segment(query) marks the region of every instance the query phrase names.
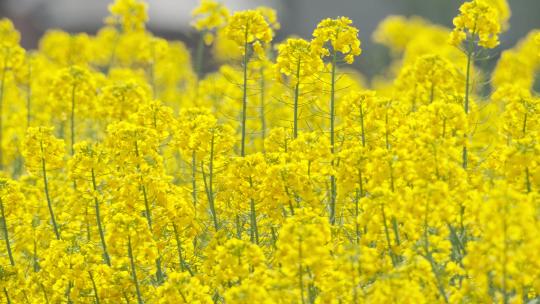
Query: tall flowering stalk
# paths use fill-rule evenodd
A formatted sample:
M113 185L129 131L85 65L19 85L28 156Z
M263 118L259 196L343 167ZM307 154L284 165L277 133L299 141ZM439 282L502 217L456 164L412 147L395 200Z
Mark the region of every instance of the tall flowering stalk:
M4 41L0 42L0 118L0 171L4 166L4 153L2 145L4 138L4 97L6 93L8 77L8 73L18 68L23 64L25 56L25 51L17 44L18 38L9 39L9 38ZM7 26L12 25L11 22ZM8 37L1 37L4 39Z
M101 204L99 196L100 193L98 187L97 174L96 172L103 174L99 164L104 162L105 154L100 147L93 146L87 142L83 141L75 145L75 153L73 157L70 161L71 173L72 177L77 184L79 184L81 189L90 189L90 196L93 200L97 226L103 253L103 259L108 266L111 266L111 259L107 247L104 228Z
M214 40L215 35L215 31L223 27L226 23L230 13L226 7L221 3L214 0L202 0L199 6L192 11L192 15L195 19L191 25L200 32L200 35L195 54L194 64L195 62L195 72L199 80L202 78L204 53L205 45L211 45Z
M310 42L314 52L322 58L330 57L329 69L331 74L330 87L330 104L329 108L330 122L330 145L331 153L335 154L336 150L335 141L335 127L336 77L336 68L339 59L337 55L342 54L344 61L348 64L354 63L354 57L361 54L360 46L361 42L358 38L358 29L352 26L352 22L349 18L343 17L335 19L328 18L321 21L317 26L313 33L313 40ZM330 194L329 215L331 224L334 224L336 220L335 214L336 210L337 191L335 174L330 174ZM332 168L336 162L332 159Z
M79 66L71 66L60 71L56 76L53 82L53 92L52 96L56 101L62 104L68 104L69 106L64 110L69 113L70 139L70 154L73 155L75 151L74 148L76 140L76 114L79 113L83 114L86 112L91 111L96 94L95 89L95 82L89 70Z
M26 167L30 173L42 176L44 190L51 221L56 238L60 241L60 231L55 216L52 199L50 193L48 176L47 173L51 170L62 168L64 164L64 141L54 137L52 128L40 127L32 127L28 129L23 152L26 162Z
M499 12L492 7L486 0L475 0L464 3L460 8L460 13L453 21L455 27L451 34L451 44L458 46L464 43L465 47L464 51L467 57L467 61L465 74L466 78L465 86L464 109L465 113L469 114L470 108L471 80L471 70L474 64L474 59L478 54L478 47L490 49L496 47L499 43L498 36L501 31L501 27L499 19ZM467 143L464 144L462 155L462 165L465 170L468 166L468 154Z
M246 153L245 151L246 131L248 92L248 65L251 55L255 54L261 58L265 56L263 44L270 43L273 36L273 32L261 12L257 10L248 10L246 11L236 12L230 19L225 29L227 37L235 43L240 49L243 56L242 67L243 71L242 94L241 134L241 139L240 156L244 157Z
M310 43L308 41L301 39L289 39L284 43L278 46L278 56L276 60L276 72L283 74L290 78L290 84L293 88L294 101L293 108L293 138L298 138L299 102L301 91L301 86L309 79L314 76L317 72L321 70L323 63L321 59L313 50Z

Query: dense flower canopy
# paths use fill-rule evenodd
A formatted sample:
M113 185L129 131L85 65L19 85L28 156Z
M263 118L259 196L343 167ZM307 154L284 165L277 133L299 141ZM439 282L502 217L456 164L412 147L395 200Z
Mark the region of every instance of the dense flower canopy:
M417 17L388 16L376 29L373 39L389 48L392 61L386 72L369 82L349 65L362 59L360 33L348 17L323 18L308 41L294 36L272 44L280 25L275 10L265 7L231 13L219 1L205 0L192 13L200 41L192 51L182 42L158 38L146 29L147 4L140 0L115 0L104 25L95 35L48 31L34 51L20 47L20 36L9 19L0 20L0 297L0 303L337 303L538 303L540 297L540 107L537 80L540 69L540 29L533 30L514 47L503 51L492 73L481 68L481 59L493 52L504 30L508 29L509 7L505 0L472 0L462 5L451 29Z

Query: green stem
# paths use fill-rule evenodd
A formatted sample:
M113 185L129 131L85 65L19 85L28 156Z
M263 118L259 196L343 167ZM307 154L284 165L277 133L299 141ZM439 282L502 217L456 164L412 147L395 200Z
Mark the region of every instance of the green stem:
M502 277L503 275L502 282L503 303L508 304L509 302L509 298L507 282L507 278L508 272L507 268L508 258L508 225L506 215L508 211L507 205L505 205L503 216L503 246Z
M361 137L362 147L365 147L366 145L365 127L364 124L364 115L362 103L361 102L359 107L360 113L360 117L361 133Z
M32 91L32 84L31 80L32 78L32 71L31 58L29 58L28 71L28 75L27 82L28 80L27 95L27 128L30 127L31 119L31 111Z
M99 295L98 297L98 292L95 280L93 276L91 271L89 271L89 275L91 280L93 289L95 296L95 302L96 304L100 304Z
M392 225L397 245L400 246L400 239L397 220L393 215L391 221L392 221Z
M259 235L258 231L256 215L255 202L253 198L250 198L250 211L251 231L251 242L258 245L259 243ZM252 189L253 185L251 177L250 178L249 182Z
M302 245L302 241L300 238L299 243L299 249L298 247L299 253L299 282L301 294L301 300L303 304L305 304L305 295L303 277L303 267L302 262L303 256Z
M296 82L294 92L294 128L293 135L295 139L297 138L298 134L298 107L299 95L300 77L300 73L301 59L299 59L297 63L296 78Z
M530 176L529 169L527 166L525 170L526 180L526 185L527 193L530 193L532 190L530 179Z
M194 207L198 206L197 205L197 192L196 173L196 153L194 149L192 152L192 170L191 174L192 180L192 198Z
M6 57L4 61L4 66L0 83L0 170L3 170L3 149L2 145L3 141L3 104L5 85L6 67L8 58L7 54Z
M248 41L247 43L248 35L248 28L246 25L245 36L243 64L243 90L242 105L241 140L241 156L244 157L245 155L245 147L246 127L247 105L247 77L248 55Z
M360 201L364 194L363 183L362 171L360 170L358 171L359 177L359 190L357 190L357 194L355 202L355 221L356 239L358 245L360 242L360 223L358 222L359 212L359 207Z
M40 286L43 292L44 297L45 301L46 304L49 304L49 301L48 296L46 292L46 290L43 284L41 283L40 282Z
M207 184L203 163L201 163L201 170L203 175L203 179L205 184L209 206L215 230L218 231L219 229L217 215L215 207L213 188L213 173L214 151L214 138L216 134L212 133L210 154L209 167L209 178Z
M265 109L265 105L266 91L265 93L266 84L264 74L264 68L263 66L260 70L260 88L261 92L260 97L260 108L261 130L261 137L263 145L263 152L264 150L264 143L266 136L266 124Z
M44 189L48 206L49 211L55 235L58 241L59 239L60 241L60 235L59 231L54 214L53 210L52 203L49 192L48 182L47 175L46 164L44 156L44 152L43 141L40 141L41 158L42 168L43 177Z
M448 297L446 292L434 259L432 253L430 249L428 229L428 225L429 203L429 199L426 204L426 209L424 217L424 242L425 258L429 261L431 268L436 280L436 284L440 294L443 298L445 303L449 303Z
M239 239L241 239L242 229L240 222L240 218L238 214L236 214L235 218L235 222L237 237Z
M73 85L71 95L72 93L71 104L71 115L70 120L71 142L70 151L71 155L74 155L75 134L75 97L76 85Z
M108 75L114 64L116 59L116 52L117 48L121 35L120 36L117 32L112 46L111 53L110 57L106 67L105 68L105 74Z
M474 35L469 38L467 50L467 58L466 75L465 92L464 111L467 116L469 112L469 105L470 83L470 72L472 64L473 55L474 39ZM466 143L463 147L462 158L462 167L467 170L468 162L468 153ZM465 133L465 138L467 141L467 136Z
M337 53L334 49L332 60L331 75L331 81L330 104L330 141L332 157L335 153L335 95L335 83L336 69ZM331 188L330 199L330 223L334 226L336 219L336 199L337 195L336 184L336 180L335 175L332 174L330 177ZM331 164L334 168L334 162L333 158Z
M180 236L176 225L173 221L172 226L173 224L173 230L175 235L175 239L177 246L177 251L179 259L180 267L180 268L183 273L186 269L190 274L192 276L194 275L190 268L185 261L182 254L182 244L180 238Z
M152 220L150 204L148 198L148 196L146 188L141 177L140 186L143 194L145 209L145 214L149 228L151 234L154 235L152 225ZM159 256L156 260L156 279L159 284L163 281L163 273L161 267L161 259ZM136 156L139 157L138 143L135 140L135 148ZM137 169L140 169L139 165L137 165Z
M393 251L392 248L389 230L387 223L386 215L384 206L385 205L381 204L381 209L383 222L386 239L387 241L388 249L394 268L397 264L397 260Z
M128 256L130 260L130 263L132 271L132 276L135 286L137 295L138 303L139 304L143 304L144 302L142 298L139 283L137 277L133 253L131 240L131 236L129 234L128 237Z
M204 52L204 36L205 34L203 30L200 35L197 45L196 51L195 66L195 71L197 78L199 82L202 77L202 67Z
M11 300L10 299L9 294L6 288L4 286L4 293L6 298L7 304L11 304Z
M37 243L35 238L34 237L33 244L33 270L34 272L38 272L39 271L39 267L37 251Z
M0 209L2 218L4 223L3 227L4 237L6 245L7 251L11 266L15 266L15 262L13 256L10 244L7 223L7 219L5 213L3 202L2 198L0 196Z
M105 240L104 232L101 220L100 210L98 198L94 196L95 209L98 228L104 256L105 261L108 266L111 266L111 261L108 252ZM94 168L91 169L92 184L94 192L96 192L97 188Z

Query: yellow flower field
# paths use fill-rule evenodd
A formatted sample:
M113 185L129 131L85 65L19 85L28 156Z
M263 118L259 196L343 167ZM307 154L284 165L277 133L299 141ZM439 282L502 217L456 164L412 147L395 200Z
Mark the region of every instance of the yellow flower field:
M417 17L388 16L378 27L372 39L388 47L394 61L386 74L375 77L370 85L349 65L362 58L358 29L348 17L321 19L309 40L293 37L280 42L273 39L280 26L275 10L265 7L232 13L216 0L203 0L193 14L193 26L200 34L200 43L191 51L183 42L162 40L146 30L147 6L142 0L115 0L97 35L47 31L35 51L20 48L20 35L7 18L0 21L0 303L368 303L540 303L540 98L533 85L540 70L540 30L533 30L513 48L503 51L493 72L478 68L483 58L494 54L500 38L509 27L510 8L505 0L472 0L461 5L450 29Z

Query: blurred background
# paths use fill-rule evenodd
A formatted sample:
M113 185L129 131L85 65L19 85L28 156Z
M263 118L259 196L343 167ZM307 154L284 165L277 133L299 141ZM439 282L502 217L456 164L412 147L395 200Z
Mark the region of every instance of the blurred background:
M452 27L452 19L456 14L462 1L458 0L222 0L231 11L266 5L277 10L282 27L275 40L279 41L290 35L297 35L308 38L319 21L324 17L349 16L360 30L360 36L364 53L357 62L359 69L369 76L377 73L384 67L383 63L389 55L383 46L373 44L371 36L377 24L387 16L396 14L408 16L416 15L421 16L433 22ZM7 17L11 19L22 34L22 45L27 48L35 48L41 36L46 29L57 28L70 32L82 32L95 33L102 24L103 19L107 14L107 5L114 0L0 0L0 17ZM150 21L148 27L154 34L170 39L181 39L191 47L196 40L196 34L190 26L191 10L198 5L198 0L148 0ZM512 15L510 22L510 30L502 35L500 47L494 51L493 60L497 58L501 50L511 47L531 29L540 27L540 0L510 0Z

